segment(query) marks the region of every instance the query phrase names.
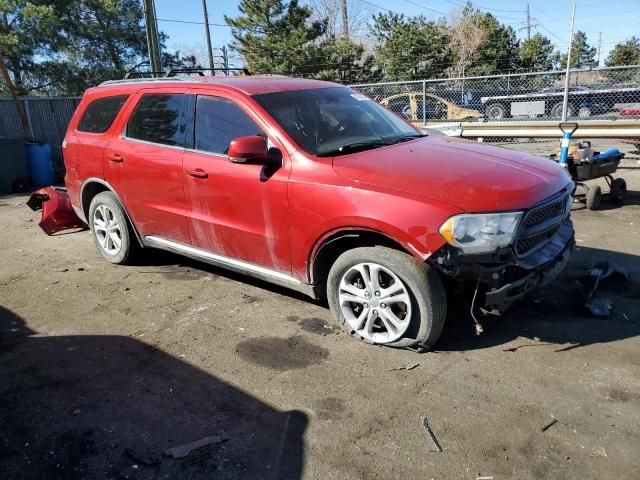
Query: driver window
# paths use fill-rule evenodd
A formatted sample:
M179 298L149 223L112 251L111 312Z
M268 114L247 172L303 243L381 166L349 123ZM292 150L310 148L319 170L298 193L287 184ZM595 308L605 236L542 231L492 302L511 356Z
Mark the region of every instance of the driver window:
M196 150L226 155L231 140L239 137L257 135L265 136L256 123L235 103L227 99L220 97L199 95L197 98L195 119L194 144Z

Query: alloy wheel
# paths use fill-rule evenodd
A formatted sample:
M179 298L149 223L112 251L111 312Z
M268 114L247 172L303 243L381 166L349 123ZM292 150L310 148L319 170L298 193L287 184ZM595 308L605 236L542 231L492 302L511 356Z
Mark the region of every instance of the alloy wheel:
M104 204L100 204L95 210L93 217L93 230L99 244L104 251L112 256L117 255L122 247L122 235L121 228L112 210Z
M394 342L403 336L409 326L411 318L411 301L408 289L398 276L387 268L375 263L360 263L348 269L341 279L338 292L339 305L343 316L352 329L365 339L371 342L380 344Z

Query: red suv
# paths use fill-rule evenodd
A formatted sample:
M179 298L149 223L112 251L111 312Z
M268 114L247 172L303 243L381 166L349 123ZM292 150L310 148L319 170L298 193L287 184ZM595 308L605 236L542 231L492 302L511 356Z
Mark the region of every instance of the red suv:
M370 343L427 349L439 338L445 321L447 300L444 284L467 283L474 290L472 308L502 310L531 289L551 280L566 264L575 240L569 214L574 185L563 169L550 160L442 136L426 135L361 93L333 83L272 76L240 76L111 81L87 90L70 124L65 141L66 184L75 210L90 226L98 250L109 262L127 264L141 247L161 248L295 289L317 298L325 298L340 324L351 334Z

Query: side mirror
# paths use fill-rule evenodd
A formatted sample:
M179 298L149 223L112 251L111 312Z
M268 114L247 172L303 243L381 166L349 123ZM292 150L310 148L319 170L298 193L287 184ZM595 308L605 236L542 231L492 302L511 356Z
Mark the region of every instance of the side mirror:
M236 138L230 142L228 152L229 160L234 163L250 163L267 164L270 160L266 139L264 137L255 135Z

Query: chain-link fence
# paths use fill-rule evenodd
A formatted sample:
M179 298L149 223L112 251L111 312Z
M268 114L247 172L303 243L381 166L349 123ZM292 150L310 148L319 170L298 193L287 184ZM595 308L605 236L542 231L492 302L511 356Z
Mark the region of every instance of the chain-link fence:
M412 122L420 122L426 125L451 121L475 121L557 120L562 117L566 72L562 71L545 72L400 82L353 85L356 89L366 94ZM567 119L599 119L640 118L640 65L633 66L600 68L585 70L572 70L569 75Z

